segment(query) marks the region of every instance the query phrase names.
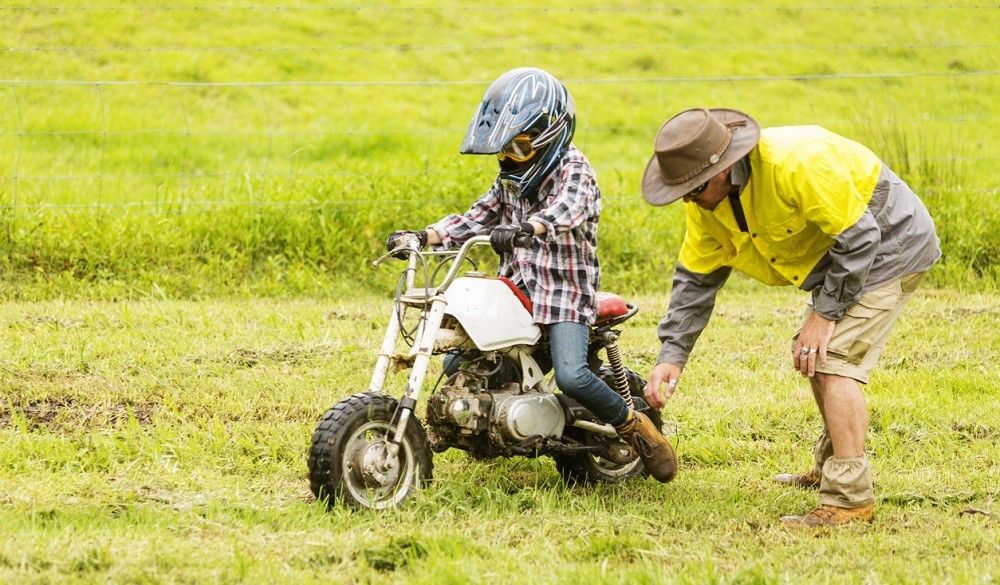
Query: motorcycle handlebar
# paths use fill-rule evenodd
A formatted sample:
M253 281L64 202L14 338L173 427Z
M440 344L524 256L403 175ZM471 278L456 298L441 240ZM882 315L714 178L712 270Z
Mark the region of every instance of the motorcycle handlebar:
M457 276L460 267L466 256L471 248L483 244L490 245L490 235L479 235L471 238L464 243L458 251L449 270L442 281L437 287L439 292L444 291Z
M455 254L453 262L443 280L437 287L438 291L444 291L457 276L461 265L472 248L479 245L490 245L490 235L478 235L467 240ZM408 254L410 263L409 279L413 277L419 245L415 241L407 242L407 246L385 254L373 263L373 267L392 256L394 252L406 250L412 253ZM531 247L532 235L522 234L515 238L514 243L516 247ZM408 286L412 286L412 282L408 282Z

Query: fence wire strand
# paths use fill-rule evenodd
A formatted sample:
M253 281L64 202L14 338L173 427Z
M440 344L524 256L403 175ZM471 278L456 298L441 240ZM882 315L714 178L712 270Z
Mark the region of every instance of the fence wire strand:
M10 46L0 47L0 52L17 53L173 53L189 52L196 53L272 53L289 52L297 53L334 51L339 52L362 52L367 53L380 51L419 52L437 52L470 51L474 52L511 51L511 44L445 45L383 44L373 45L331 44L327 45L245 46L24 46ZM517 45L517 52L597 52L643 50L712 51L738 52L743 51L759 52L813 50L828 52L852 51L999 48L1000 44L991 43L977 44L941 42L887 45L861 44L778 44L774 45L746 44L707 45L701 44L559 44Z
M849 12L853 13L895 11L941 11L998 9L999 4L968 4L954 3L849 5L832 3L794 6L751 3L708 6L701 4L627 5L592 4L562 7L538 5L517 5L509 4L499 7L491 3L474 4L468 3L407 4L397 5L375 4L304 4L192 4L118 3L67 5L38 3L1 5L0 11L26 13L130 12L148 13L171 12L321 12L358 13L405 13L428 12L466 13L529 12L535 14L569 13L602 13L625 14L695 12L745 12L749 11L802 12Z
M490 84L493 79L453 80L296 80L274 81L178 81L142 80L2 79L0 85L41 86L87 86L98 84L105 86L149 86L215 88L296 87L362 87L471 86L482 86ZM617 85L640 84L799 81L886 79L968 77L1000 76L1000 70L988 69L982 70L876 72L865 72L805 74L746 75L677 76L621 77L593 78L566 78L561 81L568 85Z

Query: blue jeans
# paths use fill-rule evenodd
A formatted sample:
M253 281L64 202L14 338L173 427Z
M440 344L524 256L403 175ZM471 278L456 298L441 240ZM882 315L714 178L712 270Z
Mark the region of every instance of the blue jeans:
M568 322L548 324L547 328L550 345L552 366L555 371L555 381L561 391L581 404L603 421L616 426L625 422L628 412L628 407L623 398L595 375L588 367L588 354L589 326L580 323ZM447 375L451 375L458 371L461 360L457 355L449 355L444 360L444 369ZM545 372L550 368L539 355L535 357Z

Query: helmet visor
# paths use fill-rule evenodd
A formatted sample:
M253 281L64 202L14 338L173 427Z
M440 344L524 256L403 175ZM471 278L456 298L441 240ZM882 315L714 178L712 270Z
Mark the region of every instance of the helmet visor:
M500 161L510 160L515 163L523 163L528 161L534 157L536 153L536 149L532 143L532 136L528 133L521 133L516 136L501 149L496 155Z

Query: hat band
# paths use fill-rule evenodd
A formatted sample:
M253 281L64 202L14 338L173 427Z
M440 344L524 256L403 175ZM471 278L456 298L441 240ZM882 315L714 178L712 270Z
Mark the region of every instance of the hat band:
M693 178L701 173L706 169L718 163L722 154L723 154L730 144L733 136L732 127L746 125L745 121L737 121L724 124L727 131L724 140L719 149L710 156L707 161L700 166L679 178L671 179L663 175L661 165L661 176L665 184L670 185L677 185L685 182Z

